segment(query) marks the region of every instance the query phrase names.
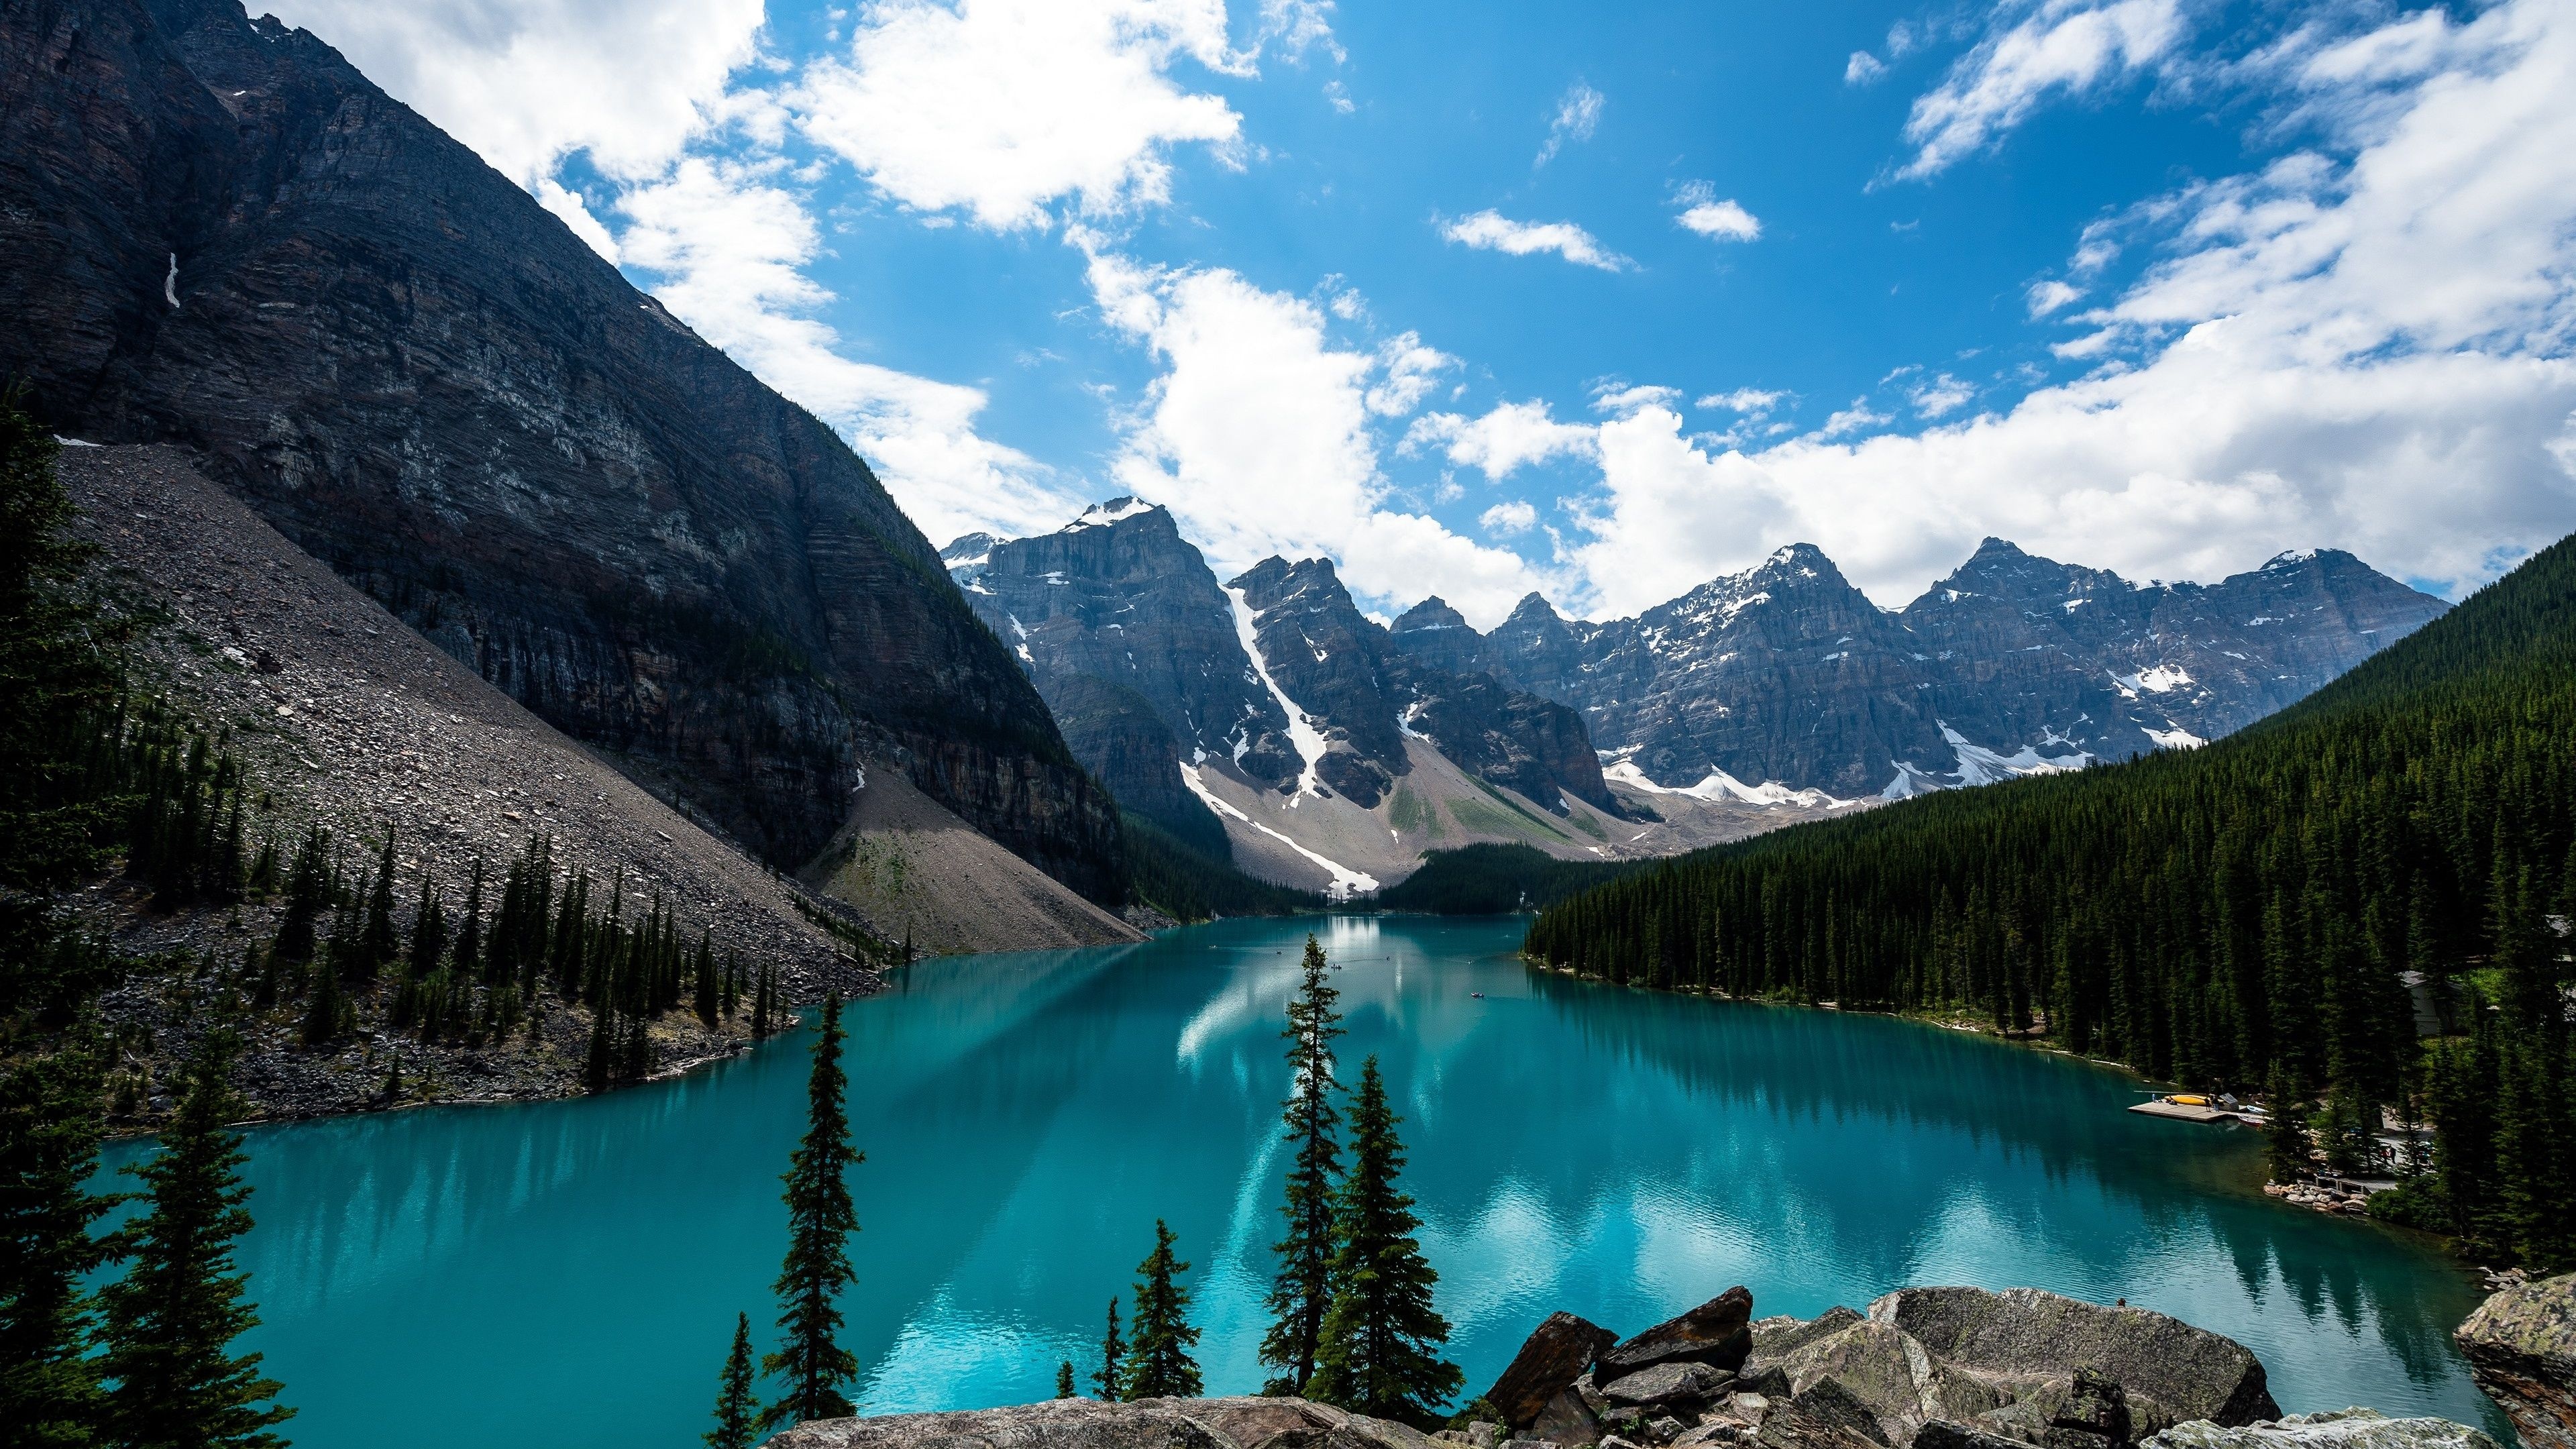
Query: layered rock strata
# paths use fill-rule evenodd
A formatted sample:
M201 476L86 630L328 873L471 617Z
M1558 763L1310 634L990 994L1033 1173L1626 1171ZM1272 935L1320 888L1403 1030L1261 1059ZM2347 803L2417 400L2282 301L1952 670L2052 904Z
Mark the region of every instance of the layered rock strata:
M646 297L510 180L373 85L321 40L224 0L30 0L0 10L0 374L29 382L28 405L59 432L98 442L171 442L308 552L547 722L660 780L775 866L799 866L830 839L867 764L901 769L934 800L1060 880L1104 901L1123 890L1115 812L1063 745L1038 694L945 578L936 555L849 446Z

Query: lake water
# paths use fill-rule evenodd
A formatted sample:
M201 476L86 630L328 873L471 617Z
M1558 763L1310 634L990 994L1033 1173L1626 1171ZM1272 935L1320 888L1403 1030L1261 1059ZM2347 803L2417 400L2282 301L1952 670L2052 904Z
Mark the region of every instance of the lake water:
M1953 1032L1889 1019L1689 1000L1534 975L1514 959L1522 921L1336 918L1196 927L1127 949L932 960L848 1011L860 1222L846 1344L861 1360L865 1411L984 1406L1047 1397L1059 1359L1089 1374L1107 1298L1125 1292L1162 1216L1191 1262L1209 1391L1254 1392L1278 1180L1277 1103L1288 1083L1277 1034L1308 929L1326 939L1348 1010L1347 1076L1377 1053L1398 1107L1454 1355L1478 1390L1546 1313L1566 1308L1628 1333L1742 1281L1762 1313L1812 1314L1908 1284L2031 1285L2105 1302L2119 1296L2233 1336L2258 1352L2290 1411L2360 1404L2503 1426L2469 1381L2448 1334L2479 1297L2466 1275L2409 1238L2267 1200L2256 1135L2129 1115L2140 1086L2119 1074ZM249 1136L256 1228L241 1254L265 1323L250 1337L303 1413L286 1428L307 1449L694 1444L738 1308L765 1343L784 1226L777 1179L801 1123L805 1035L685 1079L587 1101L410 1112L259 1130Z

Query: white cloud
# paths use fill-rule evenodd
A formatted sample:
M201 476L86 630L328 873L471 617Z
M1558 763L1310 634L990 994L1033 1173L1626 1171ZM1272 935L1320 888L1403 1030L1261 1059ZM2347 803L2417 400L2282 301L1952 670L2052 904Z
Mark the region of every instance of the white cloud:
M1437 591L1474 619L1496 622L1539 580L1517 555L1461 538L1433 519L1388 508L1367 397L1387 372L1383 356L1334 347L1323 309L1295 296L1260 289L1232 271L1145 267L1105 249L1099 237L1077 230L1072 238L1090 254L1090 286L1109 325L1148 347L1161 364L1115 468L1122 487L1170 506L1222 575L1272 554L1332 556L1354 592L1401 605Z
M962 211L979 226L1002 230L1044 225L1050 203L1069 197L1093 215L1168 199L1170 147L1191 142L1226 148L1238 140L1241 119L1220 96L1184 91L1167 73L1185 58L1217 73L1250 74L1255 56L1230 49L1222 0L877 0L861 11L847 61L825 60L810 67L790 100L804 135L849 161L875 186L907 207L926 212ZM1288 41L1323 24L1319 7L1271 7L1290 26L1280 37Z
M1855 51L1850 54L1844 75L1846 85L1866 85L1884 76L1887 66L1868 51Z
M524 187L535 188L567 154L586 151L600 171L627 180L659 173L723 106L729 76L754 59L764 0L513 0L509 3L389 4L381 0L264 0L260 7L325 39L389 94L413 107Z
M1945 372L1910 389L1907 396L1919 415L1928 418L1938 418L1956 410L1974 399L1977 391L1973 386Z
M1866 397L1855 398L1850 407L1830 414L1824 426L1813 435L1819 438L1835 438L1881 426L1892 421L1892 415L1874 411L1870 408Z
M1460 365L1457 358L1424 344L1416 332L1408 331L1382 343L1377 354L1379 368L1378 379L1366 392L1363 399L1370 414L1396 418L1411 413L1437 384L1442 374Z
M1753 241L1761 234L1761 223L1734 199L1716 199L1710 184L1697 180L1680 189L1676 196L1684 209L1676 216L1677 224L1704 237L1726 241Z
M1615 416L1624 417L1645 408L1675 409L1682 395L1678 389L1659 385L1632 385L1616 380L1600 383L1594 388L1593 405L1596 411Z
M2082 289L2056 279L2045 279L2033 284L2027 291L2028 314L2033 318L2045 317L2080 299L2084 294Z
M1715 452L1688 439L1678 413L1647 407L1602 428L1603 489L1580 513L1586 536L1571 552L1607 609L1630 612L1798 538L1817 542L1882 603L1902 604L1994 533L2042 553L2142 577L2211 578L2250 567L2286 547L2346 547L2387 572L2465 589L2576 526L2576 110L2576 17L2562 5L2509 0L2409 44L2442 59L2391 98L2386 80L2307 79L2314 115L2337 125L2342 159L2316 154L2174 194L2159 211L2165 259L2100 309L2097 352L2118 354L2091 377L2034 392L2006 413L1852 442L1812 434L1757 453Z
M1784 391L1741 388L1731 392L1707 395L1698 399L1694 405L1703 409L1720 409L1754 417L1765 415L1790 395Z
M1491 533L1508 536L1524 533L1536 525L1537 517L1535 508L1527 502L1515 500L1493 505L1480 516L1480 524Z
M1476 249L1497 250L1514 256L1553 252L1574 263L1616 273L1633 265L1626 257L1606 250L1586 231L1571 222L1537 224L1513 221L1489 209L1445 223L1441 232L1446 239Z
M2130 75L2162 59L2186 37L2188 29L2183 0L2026 0L2003 7L2003 16L2022 15L2016 23L1999 27L1953 66L1938 87L1915 100L1903 133L1917 152L1896 174L1905 178L1928 176L1992 144L2055 93L2079 95L2108 80Z
M979 527L1028 532L1055 526L1080 502L1052 485L1046 470L1023 454L978 436L972 423L986 402L981 390L933 381L842 356L836 331L809 314L834 299L803 272L819 247L818 231L800 201L765 170L689 158L664 180L628 190L619 208L631 221L622 238L628 262L664 279L654 293L669 310L772 386L838 428L874 466L904 511L935 541Z
M1418 420L1406 435L1399 450L1410 455L1437 446L1451 464L1476 467L1491 480L1500 481L1521 467L1561 456L1589 457L1594 454L1596 429L1588 425L1556 422L1544 401L1502 404L1480 417L1470 418L1455 414L1435 413Z
M1545 166L1568 141L1587 142L1595 133L1606 99L1603 94L1579 80L1560 100L1551 122L1548 135L1534 161L1534 166Z

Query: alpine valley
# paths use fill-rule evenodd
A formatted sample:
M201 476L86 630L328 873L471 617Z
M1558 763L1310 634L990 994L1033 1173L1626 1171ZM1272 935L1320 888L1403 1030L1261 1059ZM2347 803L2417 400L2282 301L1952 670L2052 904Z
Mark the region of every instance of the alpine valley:
M1125 497L1096 505L1057 532L1008 541L971 533L941 551L952 577L1052 705L1074 752L1128 809L1259 876L1346 896L1405 878L1428 852L1482 842L1520 844L1573 860L1661 856L1904 797L2203 744L2297 701L2448 607L2338 551L2291 554L2213 585L2148 583L2036 557L1996 538L1904 610L1881 609L1814 547L1801 544L1628 620L1568 621L1535 592L1488 633L1433 596L1384 624L1363 613L1327 559L1267 559L1222 583L1165 507Z

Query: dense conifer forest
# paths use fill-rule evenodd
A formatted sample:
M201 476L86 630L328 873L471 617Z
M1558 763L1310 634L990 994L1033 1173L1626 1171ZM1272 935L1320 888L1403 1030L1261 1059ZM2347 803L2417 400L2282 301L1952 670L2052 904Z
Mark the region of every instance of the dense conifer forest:
M1541 908L1645 867L1641 863L1563 860L1523 844L1482 843L1430 853L1418 871L1375 895L1374 904L1382 910L1447 915L1500 914Z
M2481 1254L2557 1269L2576 1261L2576 1102L2571 1102L2569 923L2576 904L2576 541L2563 541L2297 707L2205 749L1929 798L1695 854L1576 895L1540 915L1526 941L1534 960L1611 981L1883 1009L1969 1014L2168 1081L2263 1093L2312 1118L2315 1149L2335 1169L2373 1168L2387 1122L2430 1122L2437 1130L2427 1175L2386 1196L2381 1211L2456 1235ZM2419 1043L2419 1016L2441 1026Z

